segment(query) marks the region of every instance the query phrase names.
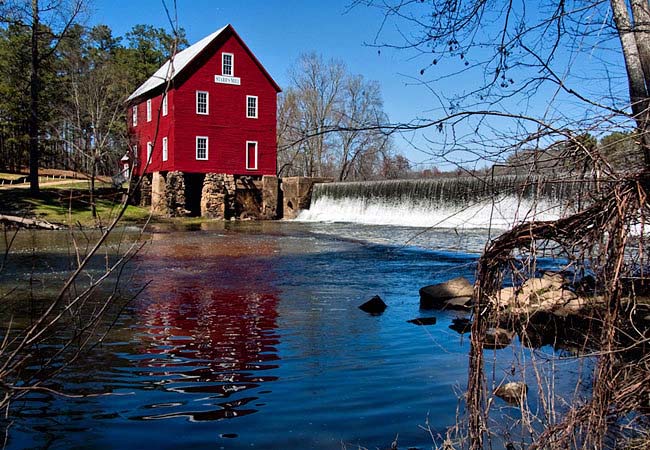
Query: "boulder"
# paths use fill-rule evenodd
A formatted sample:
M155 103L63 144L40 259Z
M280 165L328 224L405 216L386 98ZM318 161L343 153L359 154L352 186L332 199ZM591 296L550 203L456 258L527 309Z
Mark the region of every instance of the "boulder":
M417 325L432 325L436 324L436 318L434 317L425 317L421 318L418 318L406 321L410 323Z
M486 332L485 343L484 341L483 348L486 349L501 349L505 348L510 345L513 339L515 333L512 331L496 327L498 328L489 328Z
M471 297L473 294L473 286L465 277L459 277L442 283L422 287L419 291L420 297L420 309L429 309L440 308L444 306L444 301L450 299L460 297Z
M446 300L443 301L442 309L457 310L466 310L470 308L471 304L471 297L467 296L457 297Z
M523 403L527 393L528 388L525 382L510 382L501 385L494 391L494 395L498 396L507 402L511 404L519 404Z
M376 295L358 307L365 312L372 314L379 314L383 313L387 306L383 300L378 296Z

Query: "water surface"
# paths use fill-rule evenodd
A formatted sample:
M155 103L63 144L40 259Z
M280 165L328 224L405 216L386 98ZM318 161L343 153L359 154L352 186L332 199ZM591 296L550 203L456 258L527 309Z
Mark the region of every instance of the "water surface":
M485 231L460 234L450 229L423 236L411 228L279 223L210 224L191 231L159 228L151 233L150 242L133 261L131 291L150 283L124 313L106 341L59 381L61 388L71 392L108 392L113 395L75 399L58 398L45 395L31 396L16 409L20 413L11 429L10 447L91 448L328 448L388 447L398 434L400 447L431 448L431 435L420 427L428 418L434 436L455 423L459 396L466 383L468 340L448 327L460 313L419 311L419 287L461 275L473 279L474 264L486 236ZM389 306L383 315L372 317L357 308L372 295L380 295ZM410 319L433 315L438 319L434 326L418 326L406 322ZM498 350L506 357L498 367L505 372L512 349Z

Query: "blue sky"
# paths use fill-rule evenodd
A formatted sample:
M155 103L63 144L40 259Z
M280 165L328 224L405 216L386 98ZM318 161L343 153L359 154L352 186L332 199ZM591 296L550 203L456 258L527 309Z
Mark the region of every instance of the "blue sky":
M408 51L379 50L367 44L373 41L381 25L383 14L376 9L360 6L350 9L351 0L303 1L281 0L177 0L178 24L185 28L189 42L193 43L228 23L232 25L282 88L288 85L288 70L302 53L317 51L325 58L336 58L346 63L351 73L360 74L381 84L385 112L392 123L406 122L425 117L430 118L442 115L439 102L429 89L418 84L417 80L426 80L441 67L432 68L422 77L419 72L428 62ZM142 23L169 29L169 23L161 0L92 0L89 22L109 25L116 35L123 35L135 25ZM604 63L608 64L607 73L602 73L602 77L609 77L620 68L615 48L606 61L598 58L598 52L583 52L592 43L579 41L582 60L573 60L569 50L561 50L555 61L564 70L567 66L567 80L576 82L575 87L583 91L604 92L613 87L599 84L599 72L604 72ZM395 147L421 169L433 165L445 169L454 167L429 153L442 149L446 137L429 130L395 139ZM570 99L565 102L553 91L539 91L536 97L512 101L508 107L512 110L547 114L584 116L588 114ZM440 95L471 89L484 81L481 74L466 73L436 81L433 87ZM454 158L458 160L472 160L472 152L480 151L486 141L472 136L474 130L470 124L457 129L476 146ZM525 134L531 131L496 119L493 136L503 133ZM401 39L389 24L381 39L397 42ZM615 79L613 89L626 89L626 81ZM560 104L549 107L547 101L553 96ZM447 61L446 70L456 64L460 67L460 61ZM173 7L173 0L166 0L168 6ZM600 20L600 15L594 14L594 20Z

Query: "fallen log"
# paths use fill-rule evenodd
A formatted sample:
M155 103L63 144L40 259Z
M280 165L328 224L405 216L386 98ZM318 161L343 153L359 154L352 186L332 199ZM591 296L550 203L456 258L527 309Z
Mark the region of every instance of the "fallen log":
M63 228L58 225L52 224L48 222L43 220L33 219L22 217L6 215L0 215L0 223L11 225L24 228L36 228L52 230L58 230Z

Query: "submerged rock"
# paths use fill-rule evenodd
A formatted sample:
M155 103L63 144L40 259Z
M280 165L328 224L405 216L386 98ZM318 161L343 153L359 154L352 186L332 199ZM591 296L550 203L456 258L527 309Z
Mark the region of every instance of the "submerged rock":
M457 310L466 310L470 308L471 304L471 297L467 296L461 297L455 297L444 301L443 304L442 309Z
M432 325L436 324L436 320L437 321L435 317L425 317L421 318L418 318L406 321L410 323L417 325Z
M469 332L473 323L469 319L465 318L457 318L452 320L452 325L449 326L449 328L459 333L459 334L463 334Z
M473 286L465 277L458 277L442 283L422 287L419 291L420 297L420 309L432 309L444 307L445 300L461 297L471 297L473 294Z
M507 402L511 404L519 404L523 402L526 396L528 388L525 382L510 382L500 386L494 391L494 395L498 396Z
M505 348L510 345L515 335L514 331L510 331L502 328L489 328L486 332L485 340L483 344L483 349L501 349Z
M379 314L383 313L387 306L383 300L378 296L376 295L358 307L365 312L372 314Z

